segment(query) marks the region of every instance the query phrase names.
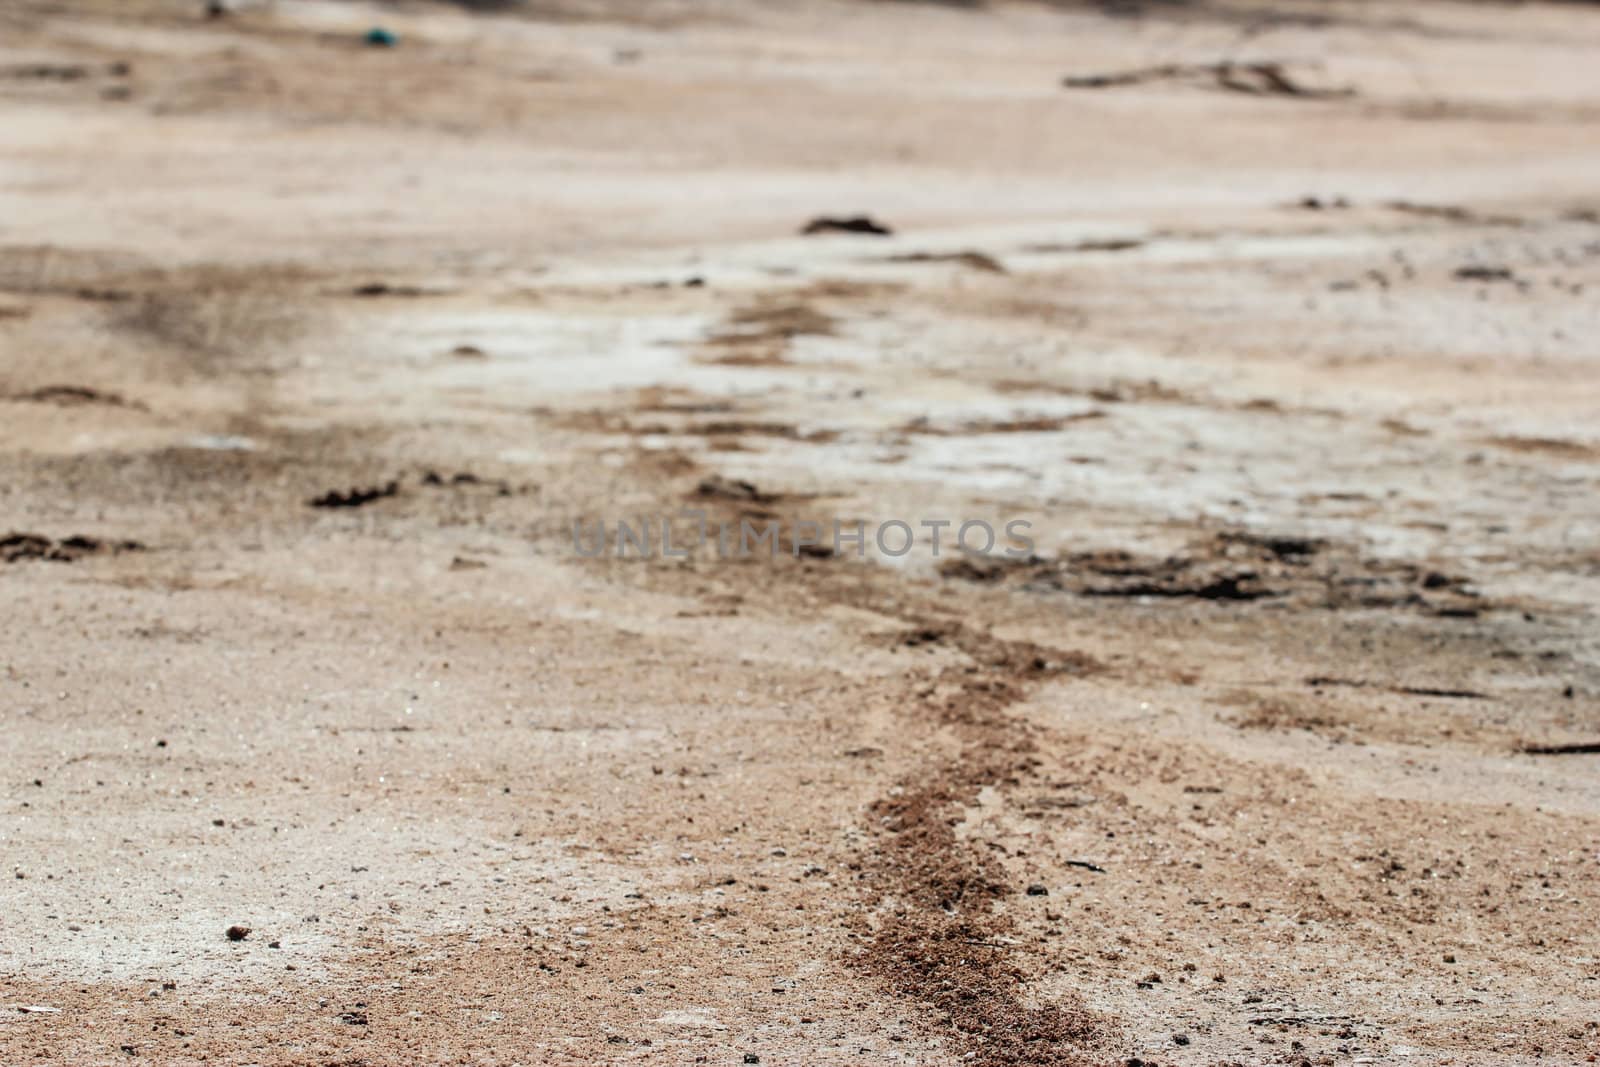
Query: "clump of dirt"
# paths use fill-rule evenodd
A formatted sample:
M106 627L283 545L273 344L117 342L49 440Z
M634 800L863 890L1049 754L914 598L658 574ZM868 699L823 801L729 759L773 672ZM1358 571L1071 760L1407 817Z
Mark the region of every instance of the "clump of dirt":
M145 546L139 542L131 540L110 541L82 535L76 535L57 540L40 534L14 532L0 538L0 562L11 563L29 560L38 560L54 562L73 562L88 556L143 551Z
M346 508L359 508L381 500L397 496L400 491L399 481L392 480L382 485L366 487L353 487L347 490L331 490L308 501L308 506L323 509Z
M1508 268L1503 267L1476 265L1471 265L1457 268L1452 275L1456 280L1490 282L1516 282L1517 278L1514 272Z
M846 234L876 236L891 236L893 230L868 216L833 217L826 216L814 218L801 229L802 235L809 236L828 234Z
M415 298L436 294L433 290L414 285L383 282L362 283L351 290L351 295L360 298L392 297L397 298Z

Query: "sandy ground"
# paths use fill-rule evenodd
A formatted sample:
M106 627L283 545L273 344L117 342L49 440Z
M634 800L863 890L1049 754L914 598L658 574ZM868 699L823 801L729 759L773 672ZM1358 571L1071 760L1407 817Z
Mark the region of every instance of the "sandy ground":
M527 3L493 11L289 0L207 21L192 3L13 0L0 10L0 887L0 1062L943 1064L1571 1064L1600 1052L1600 405L1598 13L1576 5L1352 2L1131 7L794 0ZM768 558L584 558L572 522L633 522L690 508L720 522L910 522L920 539L905 556L815 549ZM931 519L1030 522L1033 553L979 555L932 544ZM894 233L800 235L810 218L860 214ZM1062 79L1144 70L1132 83L1068 89ZM399 34L397 49L360 44L377 23Z

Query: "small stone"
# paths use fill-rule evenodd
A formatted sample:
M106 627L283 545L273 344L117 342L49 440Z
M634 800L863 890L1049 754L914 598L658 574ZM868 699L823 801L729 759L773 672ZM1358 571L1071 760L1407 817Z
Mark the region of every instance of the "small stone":
M1190 1044L1190 1039L1185 1033L1176 1033L1172 1035L1173 1043L1180 1046L1186 1046Z
M761 1063L759 1055L752 1053L746 1053L743 1057L743 1063L748 1064L757 1064Z
M225 932L227 938L231 941L243 941L251 932L251 928L241 925L231 925Z
M1453 954L1445 954L1443 957L1443 962L1450 964L1456 963L1456 956Z
M1048 888L1041 884L1032 884L1027 887L1026 892L1027 896L1048 896Z

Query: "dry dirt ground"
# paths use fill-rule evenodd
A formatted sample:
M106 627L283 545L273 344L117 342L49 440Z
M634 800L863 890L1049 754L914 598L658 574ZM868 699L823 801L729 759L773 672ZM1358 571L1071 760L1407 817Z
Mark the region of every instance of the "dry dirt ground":
M0 1063L1580 1064L1600 1054L1600 304L1600 12L1578 5L1417 2L1116 4L749 0L377 5L286 0L206 20L198 2L8 0L0 14ZM571 524L673 515L689 507L723 521L1029 521L1033 555L934 554L929 526L908 555L786 549L779 559L583 557ZM813 217L860 215L894 232L800 234ZM380 23L399 46L362 45Z

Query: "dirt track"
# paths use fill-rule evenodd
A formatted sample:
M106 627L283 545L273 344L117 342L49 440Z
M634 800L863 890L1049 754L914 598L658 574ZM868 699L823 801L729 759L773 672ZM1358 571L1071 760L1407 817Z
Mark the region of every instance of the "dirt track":
M999 0L983 8L857 0L535 3L475 15L449 5L288 2L208 21L189 3L16 0L0 11L0 834L0 1062L469 1063L1569 1064L1600 1055L1600 383L1594 347L1600 263L1598 13L1573 5L1343 3L1152 6L1141 15ZM779 559L584 559L572 523L633 521L689 508L726 522L1030 521L1033 556L972 558L923 541L904 557L785 551ZM862 214L894 232L801 235L809 219ZM361 45L372 24L398 32L397 49Z

